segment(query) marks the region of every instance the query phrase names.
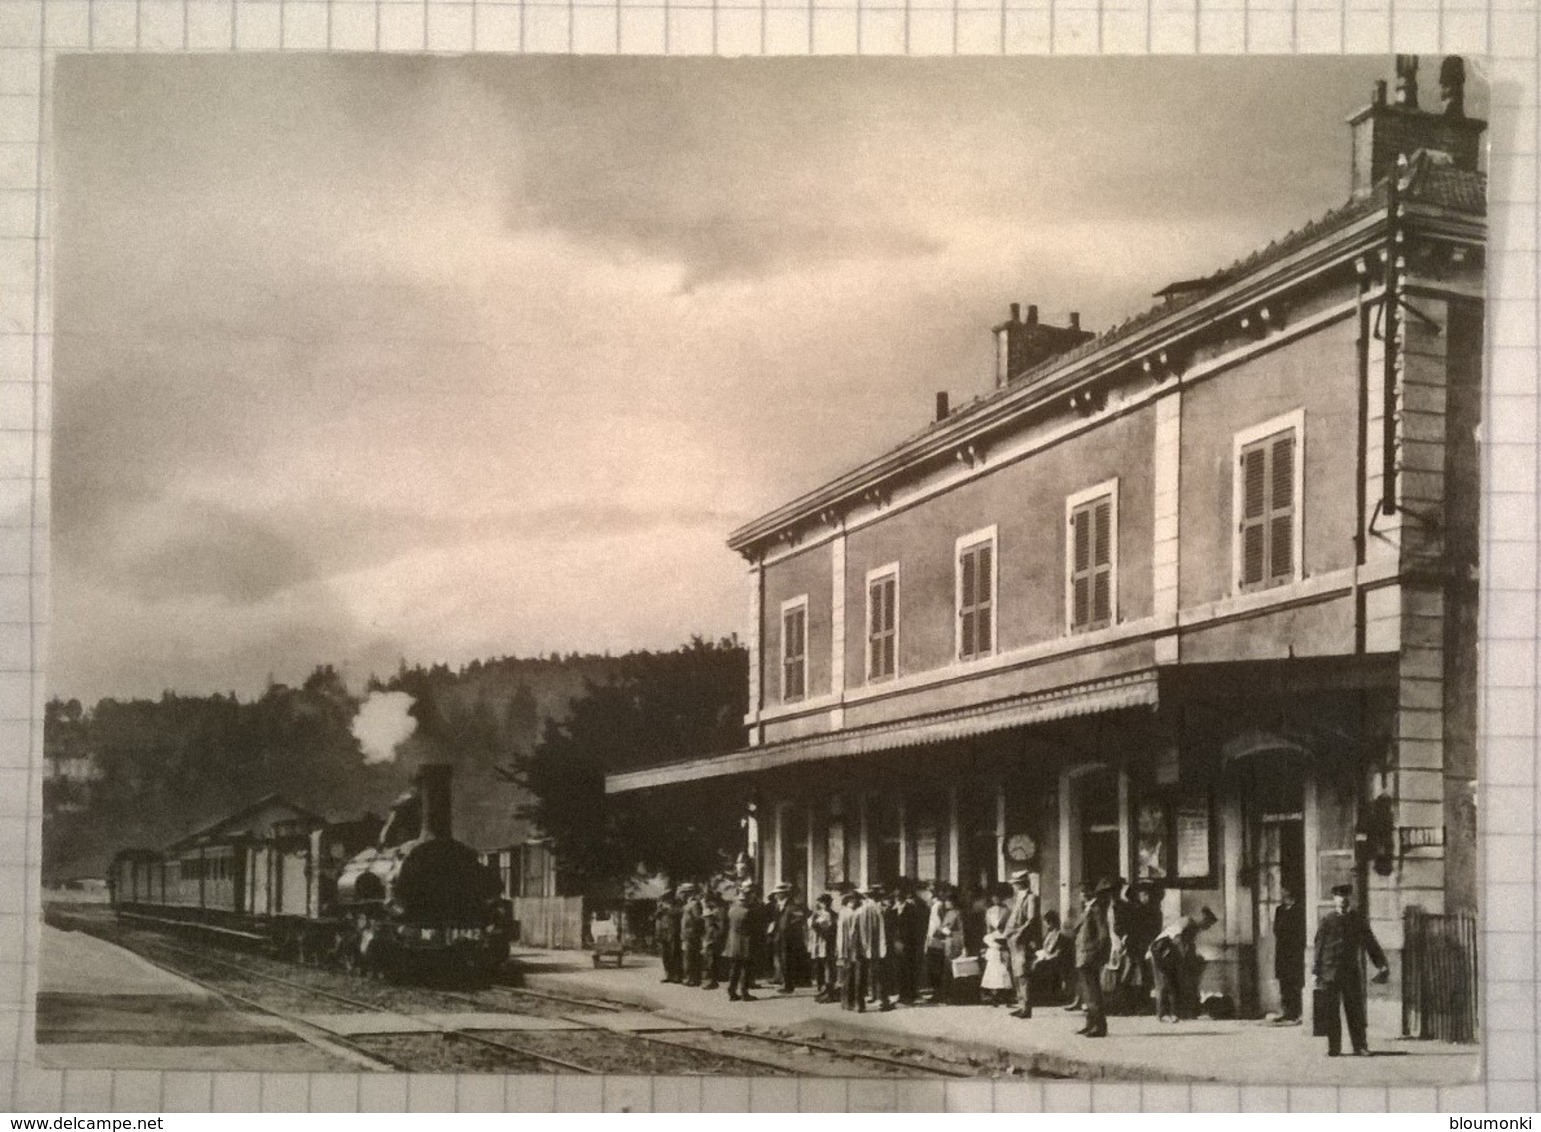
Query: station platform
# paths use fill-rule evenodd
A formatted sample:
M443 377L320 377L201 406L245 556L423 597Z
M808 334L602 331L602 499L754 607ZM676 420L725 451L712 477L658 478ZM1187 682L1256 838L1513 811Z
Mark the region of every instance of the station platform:
M1172 1026L1148 1017L1109 1017L1110 1037L1092 1040L1076 1034L1085 1017L1054 1005L1035 1008L1033 1019L1013 1019L1005 1007L925 1005L859 1013L816 1002L810 988L785 996L762 984L749 1004L729 1000L724 986L714 991L661 983L661 963L652 955L628 954L622 967L595 968L587 952L516 949L511 965L530 989L593 996L715 1026L745 1026L807 1035L856 1038L927 1050L992 1066L1004 1059L1025 1072L1083 1079L1368 1086L1420 1086L1471 1083L1481 1076L1480 1047L1398 1038L1399 1020L1394 1003L1372 1003L1369 1038L1374 1057L1327 1057L1325 1039L1310 1037L1309 1026L1280 1026L1256 1020L1188 1020Z
M197 984L167 972L132 953L86 933L43 924L39 950L39 987L36 1016L37 1062L60 1069L245 1070L258 1071L355 1071L358 1067L339 1046L332 1051L304 1039L269 1016L240 1010Z

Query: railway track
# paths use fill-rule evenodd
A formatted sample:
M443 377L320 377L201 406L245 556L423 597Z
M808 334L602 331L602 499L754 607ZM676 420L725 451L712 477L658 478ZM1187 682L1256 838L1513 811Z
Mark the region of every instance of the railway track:
M773 1034L741 1028L712 1026L702 1028L718 1037L727 1037L772 1044L789 1048L817 1051L835 1057L905 1070L907 1076L917 1074L948 1078L969 1078L977 1075L973 1071L949 1065L932 1058L921 1060L907 1059L860 1050L847 1049L803 1037ZM595 1009L622 1012L635 1008L601 999L586 999L523 988L511 988L496 986L494 990L511 995L523 995Z
M663 1034L613 1029L593 1022L593 1014L631 1014L638 1006L602 999L497 984L471 994L436 988L351 979L347 994L316 983L348 977L250 953L237 962L213 945L176 943L160 930L141 927L126 932L110 922L80 921L75 925L124 946L152 962L241 1006L276 1018L296 1035L317 1045L329 1041L368 1068L386 1069L461 1068L460 1061L472 1060L476 1068L496 1071L706 1073L827 1076L973 1077L980 1073L922 1053L905 1058L798 1036L708 1024ZM316 1026L301 1016L314 1013L317 999L351 1012L410 1018L427 1032L342 1036ZM451 1012L494 1011L559 1019L563 1029L492 1033L455 1028L422 1016L447 1006ZM455 1046L476 1056L445 1056L444 1046Z
M209 950L179 945L157 934L154 941L115 939L144 959L239 1006L277 1019L296 1035L323 1047L330 1045L346 1051L362 1067L377 1069L422 1070L425 1060L436 1064L444 1059L423 1048L423 1038L489 1052L498 1056L478 1058L474 1068L490 1070L566 1072L597 1074L635 1067L640 1060L655 1072L790 1074L796 1070L764 1060L668 1041L649 1034L618 1032L569 1016L562 1019L576 1028L530 1035L519 1041L456 1027L401 1009L399 1004L381 1004L281 976L250 962L237 962ZM342 1036L308 1022L294 1004L314 1005L317 998L347 1008L348 1012L406 1018L429 1032ZM447 991L378 987L378 991L389 995L392 991L486 1010L489 1003ZM282 990L285 1006L275 1005L272 998L233 990L228 984L231 977L242 987L253 982ZM639 1058L630 1045L669 1050L661 1065L657 1056ZM230 973L222 980L209 977L209 968ZM538 1047L542 1044L560 1047L560 1052ZM464 1067L431 1064L436 1069ZM179 961L167 962L167 952Z

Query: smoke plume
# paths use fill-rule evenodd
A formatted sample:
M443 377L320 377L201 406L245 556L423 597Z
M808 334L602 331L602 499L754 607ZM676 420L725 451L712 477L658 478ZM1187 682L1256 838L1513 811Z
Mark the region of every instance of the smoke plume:
M388 692L376 691L371 693L361 706L351 726L351 731L361 746L366 766L394 762L399 745L412 735L417 726L417 720L408 713L414 701L412 696L402 691Z

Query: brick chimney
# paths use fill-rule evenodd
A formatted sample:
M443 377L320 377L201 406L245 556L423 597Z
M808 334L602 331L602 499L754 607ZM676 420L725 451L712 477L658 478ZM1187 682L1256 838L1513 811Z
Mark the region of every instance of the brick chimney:
M1401 55L1396 60L1397 88L1396 102L1388 102L1386 81L1376 82L1371 104L1348 118L1352 139L1351 197L1364 198L1396 167L1397 159L1423 149L1447 153L1457 168L1477 172L1482 133L1486 128L1486 121L1466 117L1464 107L1465 63L1459 55L1445 58L1440 69L1439 82L1443 106L1440 112L1419 109L1418 56Z
M1020 305L1010 304L1010 318L992 329L996 339L995 386L999 388L1018 378L1029 369L1054 356L1068 351L1093 337L1092 333L1081 331L1078 312L1070 313L1068 327L1057 327L1040 323L1037 305L1028 305L1026 321L1020 318Z

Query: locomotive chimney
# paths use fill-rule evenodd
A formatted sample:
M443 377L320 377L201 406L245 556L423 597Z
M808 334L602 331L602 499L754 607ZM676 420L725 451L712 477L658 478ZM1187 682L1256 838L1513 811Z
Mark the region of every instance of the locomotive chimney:
M422 804L422 831L424 837L448 839L452 837L452 805L451 786L452 766L442 763L424 764L418 771L415 778Z

